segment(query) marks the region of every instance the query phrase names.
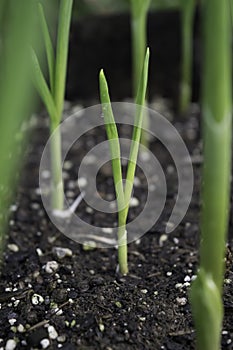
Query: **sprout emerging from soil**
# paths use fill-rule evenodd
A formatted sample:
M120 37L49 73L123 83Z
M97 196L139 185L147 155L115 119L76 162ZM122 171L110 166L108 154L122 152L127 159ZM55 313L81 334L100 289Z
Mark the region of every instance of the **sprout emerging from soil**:
M118 133L111 105L109 94L108 85L103 70L101 70L99 80L100 78L100 94L107 136L108 138L112 161L113 176L118 208L118 255L120 271L123 275L128 273L127 246L127 237L126 224L129 208L129 204L132 192L136 166L142 128L143 116L143 108L145 100L148 78L149 56L149 49L147 49L137 95L136 104L136 112L132 137L130 151L129 159L127 167L127 172L125 186L123 184L121 161L121 153Z
M179 105L179 112L182 114L186 112L189 105L191 101L192 95L192 76L193 54L193 31L194 17L196 6L196 0L181 0L181 26L182 48L181 76L180 94Z
M64 202L64 197L62 173L61 148L61 136L59 126L61 121L64 102L65 87L67 64L69 36L73 0L61 0L60 5L57 36L56 55L55 53L42 5L38 4L38 9L47 59L49 74L49 87L42 72L38 59L34 50L32 50L33 72L35 85L46 107L50 117L51 149L52 186L52 201L51 205L53 209L62 210Z
M202 6L204 45L204 54L202 96L204 149L204 162L203 175L202 198L201 240L200 255L200 270L191 290L191 300L194 320L197 333L197 350L219 350L220 348L223 312L222 295L224 272L224 260L226 245L226 237L228 225L230 193L232 118L231 53L231 30L229 4L229 0L204 0Z

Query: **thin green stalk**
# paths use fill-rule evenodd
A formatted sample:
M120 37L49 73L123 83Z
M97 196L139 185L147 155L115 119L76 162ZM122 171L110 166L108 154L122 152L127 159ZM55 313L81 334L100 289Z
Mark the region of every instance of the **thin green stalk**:
M51 204L52 208L55 209L62 210L64 205L64 195L62 175L61 142L61 138L59 125L61 121L64 101L66 78L69 37L69 32L71 19L73 0L61 0L59 14L57 40L56 55L55 55L50 34L43 9L42 5L40 3L38 9L46 54L49 72L50 88L49 88L40 66L36 53L32 50L33 77L36 88L47 109L50 119L50 125L51 141L50 145L51 153L51 164L52 176L51 185L52 189Z
M51 160L51 172L53 181L52 182L52 204L51 202L52 208L61 209L63 209L64 201L64 190L63 186L62 167L61 143L61 140L60 125L55 123L55 124L51 123L51 138L50 142Z
M60 6L58 31L57 40L56 62L55 67L55 89L54 98L57 109L58 115L61 118L63 108L64 100L65 89L66 79L67 63L69 42L69 32L71 19L73 0L61 0Z
M144 62L145 55L147 44L147 18L148 12L150 5L151 0L130 0L131 12L131 25L132 47L132 68L133 84L133 94L135 101L136 99L139 85L142 71ZM148 149L148 139L146 131L142 131L141 142ZM145 113L143 120L143 126L144 130L148 130L149 126L149 116Z
M129 160L127 170L125 189L123 186L121 163L121 157L118 133L115 122L111 106L108 87L106 79L102 69L100 73L100 93L107 135L109 142L112 161L113 175L118 207L118 256L120 271L123 275L128 273L127 244L127 239L126 224L129 208L129 204L132 192L138 153L141 135L143 118L143 107L145 100L148 77L149 55L149 48L146 53L145 59L137 96L136 116L135 117L134 128L131 143Z
M181 0L181 25L182 47L182 51L181 58L182 56L181 71L180 98L179 99L179 112L182 114L186 112L190 104L192 96L192 77L193 55L193 31L194 19L196 0Z
M202 20L204 39L204 55L202 93L203 130L204 146L204 157L202 199L201 237L200 256L200 272L192 287L191 294L191 300L194 320L197 333L197 350L220 350L222 318L223 314L222 295L224 272L224 262L226 238L228 226L231 164L231 135L232 125L231 116L232 112L231 61L231 32L229 4L229 0L204 0L202 7Z
M55 71L54 73L55 61L55 55L48 27L44 12L43 7L41 3L39 3L38 6L40 21L42 31L46 50L47 62L49 70L50 86L50 88L53 95L54 89L54 85L55 81L54 77Z

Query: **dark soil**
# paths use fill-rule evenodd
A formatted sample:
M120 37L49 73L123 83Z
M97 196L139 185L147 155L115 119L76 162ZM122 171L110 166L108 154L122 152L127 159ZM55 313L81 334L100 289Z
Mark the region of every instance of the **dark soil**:
M38 169L40 158L48 133L44 120L40 119L33 134L33 141L28 151L26 163L16 202L12 209L9 238L0 285L0 349L14 349L14 340L17 344L16 349L108 349L164 349L169 350L194 349L195 337L188 298L188 292L191 281L196 272L198 257L198 234L200 171L201 164L198 115L191 114L186 122L175 124L187 145L192 157L195 174L195 186L191 205L184 219L177 229L169 235L165 235L165 225L170 215L177 188L176 176L172 170L173 164L166 152L155 142L152 147L157 146L160 160L167 174L168 192L166 207L158 223L138 241L129 245L129 276L121 276L116 272L117 260L117 251L113 249L100 249L85 251L82 246L70 240L58 232L48 218L42 204L38 189ZM230 253L227 267L224 296L225 314L222 343L224 349L233 349L233 323L232 310L233 306L232 267ZM59 258L55 247L68 248L67 256ZM90 215L86 211L85 201L78 209L86 219L90 220ZM91 219L97 225L104 219L93 212ZM109 192L109 186L103 184L106 175L100 173L99 182ZM231 222L229 245L233 249L232 228ZM145 189L139 187L135 195L139 198ZM50 261L57 262L51 271L48 267ZM72 168L67 170L68 178L72 177ZM110 192L114 193L111 185ZM136 215L131 211L131 216Z

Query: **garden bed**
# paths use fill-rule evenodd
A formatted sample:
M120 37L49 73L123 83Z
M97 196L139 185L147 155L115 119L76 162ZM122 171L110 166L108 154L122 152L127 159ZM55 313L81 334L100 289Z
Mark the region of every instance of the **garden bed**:
M180 226L172 233L165 235L165 224L171 212L174 196L177 190L177 182L174 166L167 153L158 143L152 144L167 175L168 189L167 203L159 222L145 235L140 240L129 245L129 276L123 277L116 273L117 253L115 249L99 249L87 251L80 245L70 240L59 233L50 221L43 207L38 189L38 170L41 153L49 132L43 118L37 119L37 126L34 132L33 143L29 150L16 203L12 207L12 218L10 222L10 234L1 282L0 309L0 323L2 346L10 339L14 339L18 342L17 349L34 349L41 348L49 343L49 349L77 349L123 349L194 349L194 335L191 315L187 292L192 278L196 271L197 264L200 172L201 161L199 139L199 116L192 114L185 123L175 123L189 149L193 161L195 176L195 185L192 202L188 211ZM233 336L232 321L232 264L229 258L225 287L225 316L223 342L224 348L231 349ZM78 209L79 213L94 224L109 223L108 217L88 213L84 201ZM103 172L99 177L99 182L102 189L109 193L109 187L106 181L106 176ZM67 166L66 185L76 173L75 166ZM136 189L135 194L140 200L140 194L144 192L143 184ZM131 218L141 210L140 203L138 208L131 213ZM74 197L79 190L75 188L72 193ZM230 235L230 246L233 246L232 235ZM74 165L80 163L76 156Z

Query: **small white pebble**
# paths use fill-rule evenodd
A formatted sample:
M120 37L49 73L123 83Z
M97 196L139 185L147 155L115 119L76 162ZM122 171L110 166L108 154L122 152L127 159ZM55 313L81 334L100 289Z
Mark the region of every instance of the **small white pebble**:
M135 187L139 187L141 183L140 179L137 177L135 177L133 182Z
M89 214L93 214L93 209L92 208L87 206L86 208L86 212Z
M63 310L61 309L57 311L56 314L58 316L59 316L63 314Z
M78 178L77 185L78 183L79 188L83 188L87 186L87 179L83 177L79 177L81 178Z
M14 252L18 252L19 251L19 247L15 244L8 244L8 246L7 246L10 251Z
M139 206L140 202L139 201L136 197L132 197L130 200L129 206L132 208L132 207L136 207Z
M231 344L232 340L230 339L228 339L227 342L228 345Z
M154 295L157 296L158 295L158 291L154 291Z
M16 322L17 320L14 318L10 319L8 321L12 327Z
M48 170L44 170L41 172L42 178L46 179L49 179L50 177L50 171Z
M173 240L175 244L178 244L179 243L179 239L178 238L174 238Z
M148 293L148 290L147 289L143 289L142 288L141 293L146 294Z
M20 301L21 300L15 300L13 304L14 304L14 307L17 307L19 305ZM1 308L1 307L0 306L0 308Z
M99 326L100 331L103 332L105 328L104 324L100 323Z
M38 256L43 256L43 253L41 249L39 247L38 249L37 247L36 252Z
M73 255L71 254L73 254L71 249L67 248L58 247L55 247L54 246L53 251L57 256L60 259L65 258L63 257L69 256L69 257Z
M189 282L185 282L183 285L183 287L189 287L190 285L190 283Z
M167 169L167 173L169 174L173 174L175 169L173 165L168 165L166 171Z
M150 160L150 152L146 151L143 151L139 153L140 160L145 161L145 162Z
M5 347L5 350L13 350L15 349L17 345L15 340L13 339L8 339Z
M83 160L84 164L92 164L96 163L97 159L96 156L92 155L90 155L86 156Z
M45 338L41 340L40 343L43 349L49 348L47 347L51 344L50 343L49 339Z
M13 204L15 205L11 205L10 207L10 211L15 212L17 209L18 208L17 205Z
M224 330L222 331L222 335L227 335L228 333L228 331Z
M187 301L188 300L184 297L177 297L176 300L178 304L184 306L182 305L186 305Z
M53 326L49 326L48 328L48 332L49 338L53 340L57 338L58 336L58 334L56 330Z
M61 335L57 337L57 341L63 343L66 341L66 335Z
M50 261L46 263L45 267L45 271L50 274L58 270L58 263L55 261Z
M17 329L19 333L23 333L25 331L25 327L21 324L19 324L17 328Z
M166 228L173 229L175 225L173 224L175 223L171 222L168 221L166 225L168 227Z
M72 167L72 162L68 160L64 162L63 167L65 170L70 170Z
M143 322L146 320L146 317L139 317L139 320Z
M162 234L160 237L159 242L159 246L162 247L164 243L168 238L169 237L165 234Z
M169 277L172 275L172 271L171 273L170 271L165 274Z
M35 210L37 210L41 207L40 206L39 204L34 202L34 203L31 204L31 208Z
M223 281L227 284L231 284L231 279L226 279Z
M187 275L186 277L185 275L184 281L186 282L190 282L191 280L191 278Z
M43 303L44 301L44 299L41 295L37 294L33 294L32 298L31 299L32 304L35 305L39 305Z
M112 228L104 227L106 228L102 228L102 232L108 234L112 234L113 233L113 229Z
M175 286L175 288L179 289L183 287L183 284L181 283L177 283Z

